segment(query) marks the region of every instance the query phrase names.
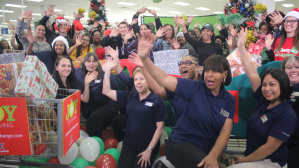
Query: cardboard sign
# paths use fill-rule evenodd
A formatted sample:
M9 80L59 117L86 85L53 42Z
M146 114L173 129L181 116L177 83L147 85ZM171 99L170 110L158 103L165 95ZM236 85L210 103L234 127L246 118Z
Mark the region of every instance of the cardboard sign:
M233 95L236 101L235 102L235 106L234 121L233 119L234 123L238 123L239 121L239 91L227 91Z
M62 125L63 129L62 133L63 153L63 157L67 153L69 149L72 145L80 136L80 120L81 100L81 91L80 91L75 92L75 93L63 100L63 111L62 113L63 117L63 121Z
M29 131L27 114L26 101L25 97L8 97L6 98L0 98L0 155L31 155L31 152L29 136Z

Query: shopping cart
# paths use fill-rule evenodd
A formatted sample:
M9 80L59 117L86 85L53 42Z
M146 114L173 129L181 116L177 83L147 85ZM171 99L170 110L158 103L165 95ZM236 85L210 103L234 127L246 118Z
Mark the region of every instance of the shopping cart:
M38 167L60 167L62 168L73 167L68 165L63 165L44 163L40 163L45 160L44 158L63 157L62 144L62 120L63 100L79 90L73 89L58 89L56 99L46 99L26 97L27 107L28 124L29 128L29 134L31 143L31 147L32 155L12 156L0 156L0 168L1 164L8 165L33 166ZM15 97L17 96L0 95L1 98L10 97ZM33 162L33 160L40 160L41 162ZM46 150L42 147L46 145Z

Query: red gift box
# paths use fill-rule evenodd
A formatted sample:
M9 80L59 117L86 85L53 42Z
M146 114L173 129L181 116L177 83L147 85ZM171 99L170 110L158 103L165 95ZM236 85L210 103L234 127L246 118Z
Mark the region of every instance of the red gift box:
M251 43L248 49L248 52L251 54L261 55L263 48L263 47L254 43Z

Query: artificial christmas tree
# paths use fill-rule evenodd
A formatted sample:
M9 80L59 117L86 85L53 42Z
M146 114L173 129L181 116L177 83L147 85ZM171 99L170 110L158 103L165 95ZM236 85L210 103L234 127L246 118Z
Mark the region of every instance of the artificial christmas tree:
M88 21L88 25L92 25L96 22L103 22L107 25L105 26L109 26L109 22L108 21L106 12L105 8L105 0L93 0L89 1L91 2L90 4L88 17L91 18ZM101 25L100 23L98 28L101 29Z

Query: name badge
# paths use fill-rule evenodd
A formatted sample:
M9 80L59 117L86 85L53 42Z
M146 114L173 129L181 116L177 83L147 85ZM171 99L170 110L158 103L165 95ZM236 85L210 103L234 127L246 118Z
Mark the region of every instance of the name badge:
M149 102L146 102L145 105L151 107L152 107L153 103Z
M225 111L227 110L221 109L220 114L221 114L227 118L229 117L229 112Z
M103 80L102 79L98 80L96 78L94 83L99 83Z
M261 118L262 122L264 123L269 119L265 116L267 115L263 115Z
M299 96L299 92L293 92L294 96Z

